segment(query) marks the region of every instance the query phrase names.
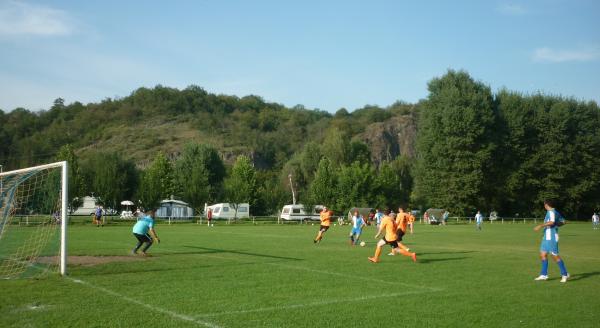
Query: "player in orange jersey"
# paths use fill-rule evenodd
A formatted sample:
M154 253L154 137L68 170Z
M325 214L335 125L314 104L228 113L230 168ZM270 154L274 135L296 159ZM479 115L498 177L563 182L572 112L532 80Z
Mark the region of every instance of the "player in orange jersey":
M409 213L405 212L404 211L403 207L399 207L397 216L396 217L395 221L397 228L397 240L398 246L402 249L409 252L409 248L407 247L402 243L401 242L407 230L407 228L409 221L410 216ZM394 254L396 253L392 252L387 255L396 255Z
M319 242L320 242L323 237L323 234L329 229L331 221L332 212L327 209L327 207L323 207L323 208L320 214L320 220L321 222L319 231L314 241L315 244Z
M398 246L397 239L397 226L394 220L389 216L390 211L389 209L384 212L385 214L383 218L378 232L375 236L376 239L385 232L384 237L377 243L375 253L373 257L368 257L369 261L375 263L379 262L379 257L381 254L382 248L385 244L389 244L392 248L392 252L401 254L412 258L416 263L416 254L407 251L402 249Z

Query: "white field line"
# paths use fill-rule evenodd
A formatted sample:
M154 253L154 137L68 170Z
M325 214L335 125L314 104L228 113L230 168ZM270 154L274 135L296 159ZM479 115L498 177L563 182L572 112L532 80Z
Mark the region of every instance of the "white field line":
M328 305L341 303L358 302L381 298L387 298L428 293L436 291L411 291L399 293L374 295L352 298L334 299L322 301L299 304L284 305L244 310L238 310L222 312L209 313L196 315L196 316L201 318L206 317L223 316L239 314L274 311L278 311L301 308L308 307Z
M153 311L165 314L177 319L194 323L205 327L214 328L220 328L220 326L210 322L202 320L197 319L193 317L181 314L165 309L155 306L150 305L129 297L108 289L90 283L82 280L69 277L65 277L75 283L84 285L90 288L98 290L103 292L109 295L114 296L131 303L144 307Z
M281 267L296 270L305 271L342 277L350 279L356 279L363 280L369 282L375 282L383 284L399 285L403 287L413 288L430 291L432 292L437 291L441 291L442 289L433 287L416 285L415 284L405 283L394 280L389 281L375 278L359 277L354 276L347 274L340 273L331 271L314 269L306 267L289 265L273 262L265 262L261 264ZM225 257L209 254L203 256L209 257L240 262L244 262L246 261L235 258Z

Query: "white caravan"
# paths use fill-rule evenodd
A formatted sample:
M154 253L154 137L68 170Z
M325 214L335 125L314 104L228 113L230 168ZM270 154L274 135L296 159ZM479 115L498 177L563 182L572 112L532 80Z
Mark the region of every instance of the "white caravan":
M238 203L237 214L236 216L236 211L232 204L228 203L219 203L212 205L208 206L204 212L205 216L209 209L213 210L212 211L212 219L233 219L237 217L238 219L243 218L249 218L249 203Z
M97 199L94 197L88 196L86 196L82 198L82 206L81 206L71 213L71 215L92 215L96 212L96 207Z
M304 208L304 205L300 204L296 204L294 205L284 205L280 215L280 219L288 221L297 220L301 221L308 220L320 220L320 213L324 206L322 205L315 205L312 211L306 212Z

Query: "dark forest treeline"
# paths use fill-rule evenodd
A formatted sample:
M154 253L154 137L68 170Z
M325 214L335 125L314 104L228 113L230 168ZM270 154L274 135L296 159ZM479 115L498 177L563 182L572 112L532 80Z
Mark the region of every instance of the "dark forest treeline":
M71 196L98 195L111 207L124 199L141 200L148 205L172 195L201 208L206 203L247 198L254 214L271 214L292 201L288 175L292 177L299 201L305 204L326 204L341 212L352 206L396 206L403 204L416 208L437 207L450 209L454 215L471 215L478 209L487 212L494 209L504 216L541 215L541 201L545 198L556 198L567 216L586 218L600 206L600 172L597 157L600 152L600 111L596 103L545 95L526 95L505 90L493 94L490 88L461 71L450 72L429 82L429 96L417 104L396 103L386 108L369 106L350 112L343 108L332 114L299 106L291 108L267 102L256 96L238 97L211 94L196 86L180 90L158 86L152 89L140 88L127 97L84 105L77 102L67 105L59 97L48 111L32 112L19 108L7 113L0 111L0 160L5 170L48 162L57 159L68 159L72 163ZM409 117L417 126L416 156L397 156L385 162L374 161L373 149L389 149L388 140L375 141L362 136L398 117Z

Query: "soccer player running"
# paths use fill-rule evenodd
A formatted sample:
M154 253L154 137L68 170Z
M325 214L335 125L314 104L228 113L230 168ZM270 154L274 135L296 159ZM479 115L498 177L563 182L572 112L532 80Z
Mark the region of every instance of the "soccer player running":
M320 220L321 222L319 231L314 241L315 244L320 242L323 237L324 233L329 229L331 222L331 220L332 212L327 209L327 207L323 207L323 208L320 214Z
M544 207L547 211L543 224L537 225L534 229L534 231L538 231L544 227L543 236L540 248L541 268L540 275L534 280L539 281L548 280L548 261L547 256L549 252L558 265L562 276L560 282L565 283L569 277L569 275L565 266L564 262L559 255L558 244L559 237L558 232L557 220L562 216L555 210L553 202L547 199L544 203Z
M133 228L133 234L136 238L139 241L131 253L136 254L140 247L145 243L147 244L142 250L142 255L145 256L147 251L153 243L153 239L159 243L161 242L155 231L154 226L154 217L157 209L152 209L145 215L137 221Z
M404 211L403 207L399 207L398 213L395 220L396 226L397 240L398 246L403 250L407 251L411 250L402 243L401 242L406 232L409 220L409 214L405 212ZM396 254L392 251L393 252L387 254L392 256Z
M355 245L359 243L359 239L362 232L363 227L366 225L365 221L362 215L360 215L359 211L355 209L352 219L351 218L352 229L349 236L350 240L350 245Z
M395 222L389 215L390 211L386 210L377 234L375 236L375 240L381 235L385 233L384 237L377 242L375 253L373 257L368 257L368 260L374 263L378 263L381 254L382 248L386 243L391 246L393 252L402 254L411 257L415 263L416 261L416 254L407 251L402 249L398 246L397 239L397 227Z

